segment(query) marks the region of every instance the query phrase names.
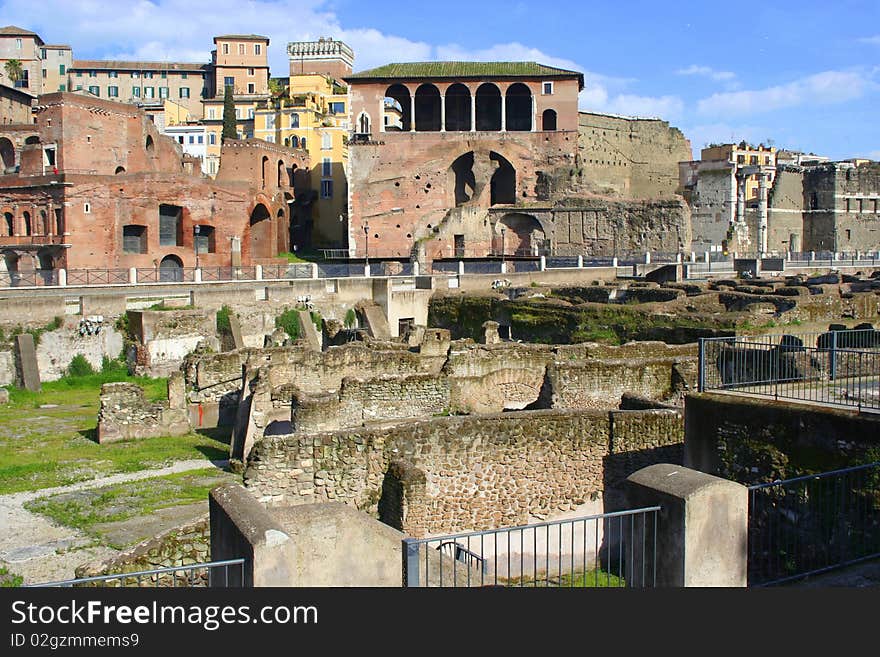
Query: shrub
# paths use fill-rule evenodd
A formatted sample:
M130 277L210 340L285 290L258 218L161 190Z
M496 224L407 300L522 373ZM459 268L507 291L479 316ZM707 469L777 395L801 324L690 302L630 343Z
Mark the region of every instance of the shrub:
M230 317L232 313L231 308L227 305L223 305L216 313L216 329L219 335L231 335Z
M23 577L10 572L4 567L0 567L0 587L6 588L19 587L23 584Z
M349 308L345 315L344 322L345 327L349 329L353 328L357 322L356 312L353 308Z
M298 312L296 309L287 309L275 318L275 326L282 329L287 333L291 340L295 340L299 338L300 332L300 322Z
M71 361L65 372L66 376L73 377L83 377L96 374L95 370L86 358L81 354L76 354Z

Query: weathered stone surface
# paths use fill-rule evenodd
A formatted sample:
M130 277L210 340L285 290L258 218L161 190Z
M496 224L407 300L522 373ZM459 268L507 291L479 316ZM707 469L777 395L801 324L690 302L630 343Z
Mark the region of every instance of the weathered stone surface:
M37 361L34 340L33 336L29 333L23 333L16 336L15 341L19 379L21 387L33 392L39 392L41 388L39 367Z
M168 402L149 403L145 399L143 389L135 383L118 382L104 384L101 389L97 434L98 443L106 443L132 439L139 439L163 436L186 435L191 429L187 413L177 404L178 408L169 408Z

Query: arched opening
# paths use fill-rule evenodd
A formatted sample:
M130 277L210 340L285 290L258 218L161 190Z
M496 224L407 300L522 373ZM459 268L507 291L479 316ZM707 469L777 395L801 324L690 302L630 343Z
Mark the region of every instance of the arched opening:
M279 159L277 170L277 187L283 187L287 178L286 173L286 169L283 161Z
M0 162L2 162L2 170L0 170L0 174L5 173L10 173L14 172L15 166L15 150L11 141L7 138L0 138Z
M484 83L477 90L475 95L476 99L476 131L500 131L501 127L501 95L498 87L490 83Z
M557 115L555 111L551 109L548 109L543 112L542 117L542 129L545 131L553 131L557 130Z
M25 211L22 216L23 217L24 231L24 236L32 236L32 227L31 216L29 212Z
M153 139L151 135L147 135L145 143L145 148L148 154L149 153L153 153L154 149L154 143Z
M126 173L126 169L122 166L118 166L115 170L114 175L118 175Z
M286 216L284 208L278 210L276 217L276 237L277 241L276 246L276 253L289 252L289 228L286 220Z
M531 92L525 84L519 83L514 83L507 89L505 103L505 126L507 131L530 131L532 128L532 97Z
M299 137L295 135L291 136L291 140L290 144L292 148L299 148L300 144L299 139Z
M497 163L497 168L492 176L490 186L490 205L503 204L514 204L516 201L516 172L510 162L496 152L490 152L490 160Z
M371 130L371 124L369 116L363 112L359 115L358 124L359 134L370 134Z
M40 230L42 235L48 235L50 232L50 224L46 210L40 210Z
M251 258L269 258L273 257L273 247L271 214L264 204L257 204L250 216L251 254Z
M30 136L25 139L25 145L31 145L40 144L41 142L39 136L33 135L35 136Z
M3 236L14 236L14 215L7 211L4 215L4 219L2 227L4 232Z
M261 163L261 187L265 190L267 177L268 169L268 164L269 158L263 155Z
M55 269L55 259L50 255L44 252L39 252L38 257L39 269L44 272L50 272ZM43 279L50 278L51 277L47 276Z
M161 261L159 267L159 279L163 282L181 282L183 279L183 264L180 258L174 255L167 255Z
M505 254L540 255L544 250L546 236L540 223L534 216L522 213L510 213L504 215L495 227L496 237L504 230L503 246Z
M451 187L454 191L454 203L456 207L464 204L472 199L476 186L475 175L473 171L474 159L474 152L468 152L458 157L451 165L449 171Z
M455 83L446 90L445 99L445 115L446 122L445 129L448 131L470 131L471 127L471 95L469 89L464 85L460 83Z
M407 87L401 84L396 84L389 87L385 93L385 98L386 104L389 99L396 102L400 109L401 119L400 117L401 130L408 131L411 129L411 108L410 93Z
M441 127L441 98L439 90L434 84L423 84L416 89L415 100L415 121L416 131L440 131Z

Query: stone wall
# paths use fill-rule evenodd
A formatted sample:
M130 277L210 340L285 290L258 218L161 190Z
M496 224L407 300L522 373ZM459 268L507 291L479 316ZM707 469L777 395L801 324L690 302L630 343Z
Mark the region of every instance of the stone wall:
M124 382L110 383L103 384L101 388L97 432L97 439L100 444L126 440L185 435L191 430L186 412L183 406L183 380L178 372L169 377L169 399L165 402L148 402L145 398L143 389L136 384Z
M170 372L178 370L188 354L196 349L201 341L216 342L216 320L214 311L201 310L128 311L128 320L132 336L145 348L139 351L134 373L146 373L152 376L167 376Z
M210 561L210 528L208 514L200 518L162 532L156 536L125 550L109 559L84 564L75 569L75 577L81 578L203 563ZM172 586L171 575L160 575L158 581L144 582L148 586ZM208 586L207 571L195 571L196 577L195 582L190 586ZM112 586L133 586L133 582L125 580L112 580L108 583ZM180 574L178 574L177 586L181 586Z
M567 512L620 483L634 463L650 462L654 453L663 454L659 460L669 460L669 447L682 443L681 415L670 411L599 412L595 411L534 411L472 417L449 417L379 428L362 428L308 435L267 436L255 444L245 471L245 485L266 503L289 505L334 500L347 503L385 520L391 512L404 532L412 536L522 524L532 518L544 518ZM623 427L614 443L614 421ZM619 458L634 451L637 457Z

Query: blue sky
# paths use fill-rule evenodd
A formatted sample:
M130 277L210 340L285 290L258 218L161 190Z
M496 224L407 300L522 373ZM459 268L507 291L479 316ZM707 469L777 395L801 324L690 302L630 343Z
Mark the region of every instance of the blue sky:
M11 24L37 31L47 42L72 44L76 57L207 61L215 33L243 32L269 35L272 75L287 73L286 42L328 36L343 39L355 48L357 70L392 62L446 59L487 60L533 60L583 71L587 86L580 98L581 110L659 117L680 128L691 141L696 157L707 142L748 140L823 154L838 159L860 156L880 159L880 2L850 0L753 3L717 2L541 2L521 1L367 2L363 0L93 0L0 0L0 25Z

